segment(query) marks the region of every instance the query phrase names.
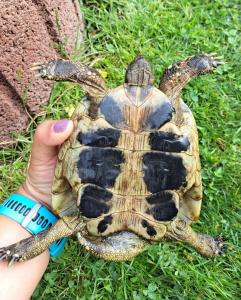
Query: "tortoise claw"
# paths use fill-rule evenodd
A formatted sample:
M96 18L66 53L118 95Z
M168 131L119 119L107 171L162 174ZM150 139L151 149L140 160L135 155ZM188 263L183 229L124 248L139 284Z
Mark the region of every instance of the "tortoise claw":
M47 74L47 67L46 63L38 62L31 64L30 70L33 71L38 72L35 74L35 78L41 77L45 77Z
M228 252L229 248L229 246L225 244L222 246L221 252L219 253L224 254L226 254Z
M5 253L3 253L0 257L0 261L3 260L5 260L7 258L7 254Z
M213 71L220 65L224 64L223 57L221 56L217 56L217 55L213 53L211 54L204 54L192 56L192 57L188 59L188 65L193 71L196 75L202 75Z
M20 257L18 254L13 254L11 258L11 259L8 260L8 266L10 266L15 262L19 261Z
M225 237L219 236L215 238L214 239L216 246L216 253L217 255L224 254L228 251L229 246L223 242L227 241L227 239L223 238Z
M216 56L218 55L213 53L208 55L207 55L212 61L213 67L216 67L220 65L224 65L225 64L224 57L222 56Z
M46 63L42 62L35 62L37 63L32 63L32 64L30 68L30 70L37 71L35 70L40 70L44 68L46 68Z
M38 78L43 76L39 73L38 73L34 75L34 78Z
M34 66L30 67L31 72L32 71L41 70L43 68L44 64L43 65L39 66L41 65L37 66Z
M14 246L12 249L11 246L8 247L10 248L6 247L0 248L0 260L7 261L8 265L9 266L10 266L15 262L19 261L21 259L21 255L17 254L19 253L14 253Z
M36 62L32 63L32 66L37 66L45 64L44 62Z

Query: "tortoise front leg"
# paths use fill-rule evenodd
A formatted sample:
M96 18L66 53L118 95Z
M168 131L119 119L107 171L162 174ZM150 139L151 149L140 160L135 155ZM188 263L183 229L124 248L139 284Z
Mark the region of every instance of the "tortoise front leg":
M107 91L105 83L103 79L97 70L79 62L75 63L65 60L58 59L60 60L53 60L46 63L34 63L31 69L39 72L39 76L50 80L61 81L67 81L76 82L80 84L84 91L88 93L93 100L97 100L103 97Z
M211 54L204 54L202 55L198 55L190 57L182 61L176 63L166 69L160 81L159 89L162 91L169 97L171 101L175 103L175 100L178 99L182 90L189 81L196 76L205 74L212 71L219 65L223 64L221 57L216 57Z
M6 260L10 264L16 261L22 262L23 261L28 260L37 256L42 253L49 248L50 244L61 238L71 235L83 229L85 225L82 224L79 219L71 217L65 217L59 220L54 226L47 230L43 231L36 235L22 240L17 243L4 247L0 248L0 260Z
M204 256L211 257L213 257L224 253L224 252L227 247L224 243L222 238L220 237L214 238L206 234L201 234L194 232L190 226L184 221L178 218L168 225L166 236L169 238L179 241L181 241L185 242L195 248L198 252Z

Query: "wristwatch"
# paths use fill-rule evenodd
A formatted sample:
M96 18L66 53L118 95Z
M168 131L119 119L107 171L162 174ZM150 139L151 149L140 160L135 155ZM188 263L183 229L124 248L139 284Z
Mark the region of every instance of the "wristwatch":
M34 235L48 229L56 223L58 219L51 211L44 206L22 195L18 194L13 194L0 205L0 215L3 215L13 220L18 223L23 227L29 232ZM56 241L50 245L49 250L51 256L54 257L58 256L61 252L68 238L63 238Z

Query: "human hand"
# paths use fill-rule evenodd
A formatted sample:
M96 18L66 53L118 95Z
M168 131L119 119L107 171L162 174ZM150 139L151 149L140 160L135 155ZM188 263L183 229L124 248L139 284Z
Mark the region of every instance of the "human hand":
M57 158L59 146L68 138L71 133L73 129L73 122L69 120L63 120L57 121L46 121L40 125L38 127L34 136L33 142L30 162L25 180L19 188L17 192L31 199L47 204L47 206L51 207L51 190Z
M64 120L59 121L47 121L38 126L34 137L30 162L26 178L24 182L20 187L17 192L29 198L46 204L51 206L51 189L58 152L59 145L65 141L71 133L73 129L73 125L72 121ZM29 299L46 269L49 261L49 252L45 251L40 255L28 261L20 263L15 263L10 269L7 265L6 261L0 261L0 299ZM31 236L29 232L19 224L11 219L4 216L0 215L0 248L9 245Z

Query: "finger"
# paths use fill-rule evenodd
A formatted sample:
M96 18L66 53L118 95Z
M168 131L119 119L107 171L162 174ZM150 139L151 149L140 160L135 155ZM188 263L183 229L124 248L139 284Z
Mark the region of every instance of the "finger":
M46 121L40 125L38 127L35 134L33 142L31 157L31 163L36 160L39 162L48 162L57 155L58 150L58 146L62 144L70 135L73 129L73 122L70 120L63 119L65 120L56 121L50 120L51 121Z

